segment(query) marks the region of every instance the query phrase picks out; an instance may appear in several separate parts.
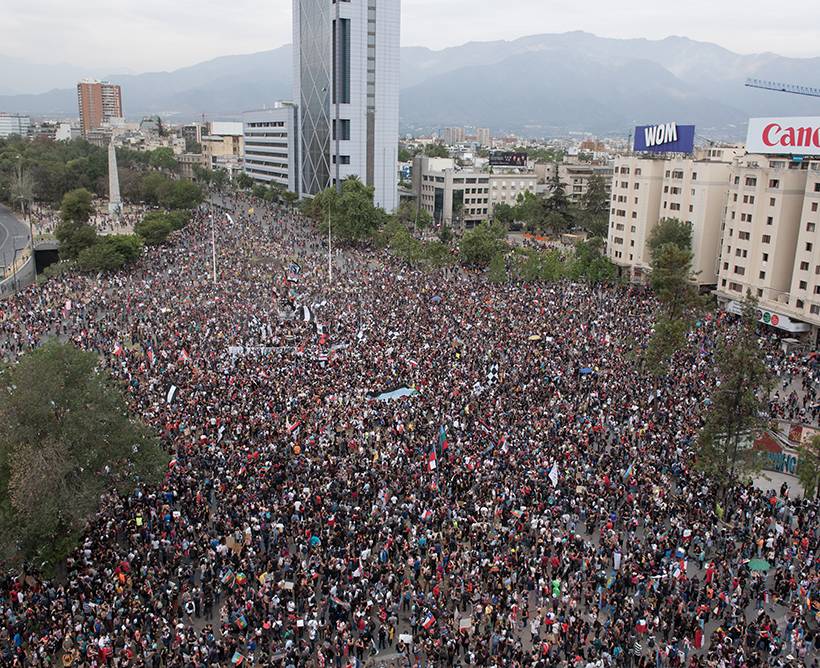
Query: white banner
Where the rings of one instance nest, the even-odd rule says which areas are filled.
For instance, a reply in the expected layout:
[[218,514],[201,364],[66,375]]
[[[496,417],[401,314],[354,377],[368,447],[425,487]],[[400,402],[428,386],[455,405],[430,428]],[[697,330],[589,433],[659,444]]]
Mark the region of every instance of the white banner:
[[820,117],[768,117],[766,118],[753,118],[749,120],[746,144],[747,153],[772,154],[820,155]]

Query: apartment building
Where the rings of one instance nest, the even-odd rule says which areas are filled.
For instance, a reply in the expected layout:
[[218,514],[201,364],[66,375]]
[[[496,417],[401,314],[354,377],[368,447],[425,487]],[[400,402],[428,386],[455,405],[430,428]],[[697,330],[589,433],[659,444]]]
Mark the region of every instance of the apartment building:
[[464,143],[465,139],[465,132],[463,127],[448,127],[443,129],[442,134],[442,139],[443,143],[449,146],[453,146],[459,144]]
[[489,205],[489,215],[491,216],[496,205],[502,203],[515,207],[518,196],[526,192],[535,193],[539,178],[533,173],[494,173],[489,175],[489,188],[490,192]]
[[820,220],[820,161],[792,160],[790,156],[749,155],[736,161],[730,176],[721,248],[717,296],[720,303],[730,312],[739,312],[742,299],[749,292],[759,300],[761,322],[783,331],[797,335],[811,332],[811,340],[816,343],[820,319],[820,238],[816,232]]
[[491,133],[489,128],[476,128],[476,136],[477,142],[480,146],[485,147],[491,147]]
[[490,174],[464,169],[458,169],[453,158],[431,158],[418,155],[414,158],[413,171],[413,189],[417,198],[418,205],[431,214],[436,225],[444,225],[470,228],[489,218],[490,210]]
[[726,201],[726,190],[733,159],[743,151],[738,147],[722,147],[698,151],[693,158],[673,157],[667,159],[630,156],[616,159],[613,172],[610,219],[607,251],[611,260],[628,272],[631,278],[638,280],[649,270],[651,261],[647,242],[654,227],[662,218],[676,218],[688,223],[692,229],[693,270],[699,286],[713,286],[717,284],[717,259],[720,251],[721,227]]
[[87,138],[89,134],[114,120],[123,118],[121,86],[103,81],[85,80],[77,84],[78,107],[83,136]]
[[31,132],[31,118],[27,115],[0,112],[0,138],[6,138],[15,135],[25,138],[29,136]]
[[277,102],[272,109],[246,112],[243,116],[244,158],[244,171],[257,182],[265,184],[276,183],[293,192],[298,192],[298,141],[296,136],[297,118],[297,110],[295,105],[285,102]]
[[603,179],[607,192],[610,192],[613,173],[613,165],[587,162],[566,162],[558,163],[557,170],[560,181],[566,185],[566,192],[569,199],[574,202],[580,202],[587,193],[590,179],[595,175]]
[[210,169],[225,169],[231,175],[242,167],[242,160],[244,149],[243,122],[214,121],[209,123],[201,138],[202,152],[204,156],[205,166]]

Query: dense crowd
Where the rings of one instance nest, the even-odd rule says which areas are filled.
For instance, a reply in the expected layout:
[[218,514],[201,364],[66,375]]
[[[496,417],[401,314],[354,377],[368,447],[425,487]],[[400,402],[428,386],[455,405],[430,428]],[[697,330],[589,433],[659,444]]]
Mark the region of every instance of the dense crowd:
[[[107,203],[101,200],[95,200],[93,212],[87,222],[100,234],[132,234],[136,223],[141,221],[149,207],[142,205],[135,205],[127,204],[117,215],[113,215],[108,212]],[[34,236],[49,236],[54,234],[57,227],[62,221],[59,211],[45,205],[35,205],[30,212]]]
[[[0,330],[0,350],[12,360],[51,335],[100,353],[103,366],[123,383],[134,411],[157,429],[173,457],[163,485],[104,500],[59,580],[10,571],[0,576],[0,661],[1,665],[144,666],[430,666],[715,667],[817,665],[818,644],[804,607],[818,593],[819,505],[781,489],[763,493],[750,485],[736,487],[727,500],[692,465],[693,446],[715,379],[714,350],[721,330],[734,325],[725,314],[704,318],[664,379],[644,375],[635,360],[651,331],[655,302],[641,287],[571,285],[492,285],[476,272],[411,270],[385,254],[352,249],[336,254],[331,281],[323,242],[300,217],[263,204],[230,198],[224,202],[233,219],[217,223],[218,282],[211,281],[210,224],[202,211],[164,247],[149,249],[135,269],[109,276],[61,276],[6,303]],[[814,399],[814,367],[766,342],[770,364]],[[772,399],[772,410],[790,414],[789,395]]]

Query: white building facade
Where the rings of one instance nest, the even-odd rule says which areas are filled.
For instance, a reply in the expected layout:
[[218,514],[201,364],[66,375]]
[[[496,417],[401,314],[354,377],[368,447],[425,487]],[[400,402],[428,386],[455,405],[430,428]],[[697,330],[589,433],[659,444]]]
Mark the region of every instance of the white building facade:
[[297,109],[295,105],[285,102],[277,102],[272,109],[244,112],[243,117],[244,155],[243,165],[245,173],[257,182],[265,184],[276,183],[293,192],[297,192],[298,143],[296,133]]
[[298,146],[298,193],[302,196],[311,196],[353,175],[374,189],[374,203],[388,211],[396,210],[398,204],[397,181],[399,107],[399,56],[400,0],[293,0],[294,66],[294,101],[297,106]]
[[13,135],[17,135],[24,138],[29,136],[31,129],[31,120],[28,115],[0,113],[0,138],[6,138]]

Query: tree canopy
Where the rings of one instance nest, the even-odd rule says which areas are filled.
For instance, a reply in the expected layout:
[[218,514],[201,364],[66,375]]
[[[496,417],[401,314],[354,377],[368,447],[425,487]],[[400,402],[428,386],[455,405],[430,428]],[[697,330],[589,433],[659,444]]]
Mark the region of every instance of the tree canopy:
[[0,524],[4,551],[16,544],[23,558],[33,558],[53,564],[66,555],[73,546],[85,520],[97,509],[102,492],[111,489],[127,493],[137,486],[158,481],[165,468],[167,457],[148,428],[130,416],[123,396],[104,371],[98,370],[100,360],[96,355],[81,351],[71,345],[51,341],[21,358],[18,364],[6,367],[0,377]]

